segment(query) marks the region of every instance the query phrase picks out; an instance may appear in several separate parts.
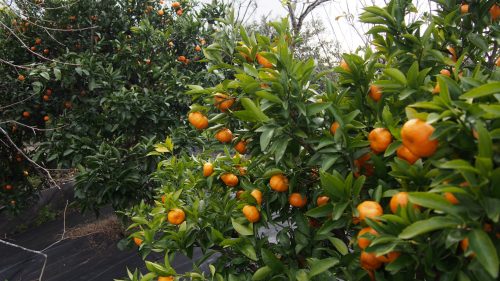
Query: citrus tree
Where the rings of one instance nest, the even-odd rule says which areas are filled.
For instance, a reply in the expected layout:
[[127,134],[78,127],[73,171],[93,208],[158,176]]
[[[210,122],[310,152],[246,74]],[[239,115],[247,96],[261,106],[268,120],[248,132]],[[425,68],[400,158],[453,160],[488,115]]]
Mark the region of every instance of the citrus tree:
[[18,1],[0,10],[0,75],[5,78],[0,81],[0,88],[7,94],[0,96],[0,139],[0,162],[4,168],[0,172],[0,205],[11,211],[17,211],[28,205],[36,190],[56,184],[44,168],[73,170],[79,166],[76,195],[84,209],[95,209],[110,202],[116,209],[123,208],[135,200],[152,196],[148,176],[157,167],[154,159],[143,160],[145,155],[166,131],[175,137],[177,142],[186,146],[193,146],[193,133],[184,130],[189,100],[184,94],[186,84],[202,82],[212,84],[219,80],[216,76],[203,71],[206,67],[201,49],[210,39],[212,21],[224,13],[225,5],[216,1],[208,4],[186,1],[79,1],[65,6],[59,1]]
[[[435,11],[415,20],[408,16],[417,10],[410,1],[390,1],[386,7],[366,7],[359,20],[374,26],[368,31],[373,43],[358,54],[345,54],[335,71],[339,80],[322,79],[325,73],[316,73],[314,60],[300,61],[289,46],[292,39],[287,21],[271,23],[277,35],[273,38],[247,33],[244,29],[227,26],[214,36],[215,42],[203,50],[213,72],[223,76],[224,81],[214,87],[191,85],[188,93],[194,101],[187,119],[206,141],[204,151],[194,155],[173,156],[174,144],[171,140],[158,144],[152,155],[163,157],[155,174],[158,194],[154,203],[142,203],[127,213],[131,220],[129,244],[135,243],[144,259],[153,251],[166,253],[164,262],[145,261],[149,273],[129,273],[129,280],[173,280],[180,277],[196,280],[402,280],[496,280],[499,274],[500,212],[499,123],[500,64],[498,49],[500,6],[494,1],[435,1]],[[204,255],[196,260],[193,272],[177,274],[169,262],[177,251],[192,256],[195,247],[200,247]],[[214,257],[206,271],[199,268],[209,257]]]

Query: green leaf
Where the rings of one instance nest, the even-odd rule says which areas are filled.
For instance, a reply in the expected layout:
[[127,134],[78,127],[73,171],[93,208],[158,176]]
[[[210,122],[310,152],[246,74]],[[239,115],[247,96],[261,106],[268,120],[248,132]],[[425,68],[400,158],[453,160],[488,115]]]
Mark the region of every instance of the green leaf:
[[265,266],[260,268],[253,274],[252,279],[254,281],[264,280],[272,271],[272,270],[269,266]]
[[345,255],[348,253],[348,249],[344,242],[340,239],[335,237],[329,237],[328,239],[332,244],[339,252],[341,255]]
[[50,75],[46,72],[41,72],[40,75],[41,76],[47,80],[50,80]]
[[457,214],[457,209],[442,196],[438,194],[423,192],[409,192],[409,199],[411,203],[428,208],[432,209],[446,212],[452,214]]
[[254,235],[253,234],[253,224],[244,225],[236,221],[235,219],[231,218],[232,225],[235,230],[240,234],[244,236]]
[[483,230],[479,229],[474,229],[468,234],[471,249],[476,255],[478,261],[482,264],[485,269],[493,278],[497,278],[499,274],[499,268],[500,264],[497,252],[495,246],[488,235]]
[[263,262],[268,266],[274,271],[280,271],[283,269],[283,265],[279,259],[269,250],[262,248],[261,251]]
[[446,169],[450,169],[466,171],[471,172],[478,174],[481,172],[477,170],[477,169],[470,165],[470,163],[464,160],[460,159],[456,159],[447,162],[440,165],[440,168]]
[[60,69],[56,68],[53,69],[53,70],[56,80],[61,80],[61,73]]
[[322,112],[326,109],[332,105],[333,104],[329,102],[327,103],[316,103],[307,105],[307,116],[313,116],[317,114],[318,113]]
[[313,208],[313,209],[308,210],[305,214],[305,215],[310,217],[317,218],[325,217],[331,213],[333,209],[333,206],[330,204],[325,204],[325,205]]
[[264,152],[269,144],[274,134],[275,128],[269,127],[262,132],[260,136],[260,143],[261,151]]
[[247,98],[241,98],[240,101],[243,106],[246,109],[243,111],[239,111],[232,113],[237,117],[242,117],[239,119],[242,119],[246,121],[254,121],[267,122],[270,118],[262,112],[260,108],[256,105],[254,103],[251,99]]
[[238,247],[243,254],[250,259],[255,261],[258,260],[255,250],[254,246],[250,243],[244,243],[246,244],[242,244],[238,245]]
[[312,277],[322,273],[339,263],[339,259],[334,257],[330,257],[332,258],[327,258],[322,260],[312,259],[311,258],[308,262],[311,268],[309,273],[309,277]]
[[404,239],[410,239],[416,236],[433,231],[446,228],[452,228],[457,227],[458,223],[454,220],[450,218],[444,217],[432,217],[432,218],[415,222],[407,227],[399,234],[399,238]]
[[281,104],[283,102],[278,96],[266,91],[258,91],[255,93],[257,96],[275,103]]
[[460,96],[461,99],[477,98],[491,95],[496,93],[500,93],[500,82],[493,82],[478,87],[471,90]]
[[398,82],[400,83],[398,84],[406,85],[407,83],[407,81],[405,76],[400,70],[393,68],[387,68],[385,69],[384,70],[384,74],[392,78]]

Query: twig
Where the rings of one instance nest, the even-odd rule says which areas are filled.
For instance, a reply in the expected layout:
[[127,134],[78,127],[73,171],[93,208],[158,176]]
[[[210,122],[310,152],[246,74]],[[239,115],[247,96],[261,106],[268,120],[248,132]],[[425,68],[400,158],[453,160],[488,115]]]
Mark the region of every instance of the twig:
[[[5,109],[16,105],[24,102],[30,99],[36,95],[37,95],[36,93],[22,100],[5,106],[1,106],[0,109],[0,110],[4,110]],[[0,122],[2,123],[6,123],[9,121],[4,121],[6,122]],[[1,58],[0,60],[1,62]]]
[[64,240],[65,240],[66,228],[66,213],[68,205],[68,200],[66,200],[66,204],[64,209],[63,218],[63,233],[61,234],[61,238],[48,246],[42,250],[40,251],[43,252],[57,244]]
[[42,251],[38,251],[26,248],[22,246],[8,242],[4,240],[0,239],[0,243],[13,247],[21,249],[28,252],[40,255],[44,257],[44,262],[38,280],[41,281],[43,276],[44,271],[46,266],[47,258],[48,258],[47,254],[43,253]]

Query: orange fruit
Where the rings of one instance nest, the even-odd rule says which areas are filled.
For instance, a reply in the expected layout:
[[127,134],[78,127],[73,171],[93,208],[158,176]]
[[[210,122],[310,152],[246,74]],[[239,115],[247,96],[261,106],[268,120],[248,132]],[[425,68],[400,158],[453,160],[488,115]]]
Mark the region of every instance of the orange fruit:
[[48,88],[46,91],[46,95],[51,96],[52,94],[52,89]]
[[173,2],[171,5],[172,8],[177,9],[181,7],[179,6],[181,6],[179,2]]
[[438,145],[438,139],[430,140],[430,138],[435,129],[433,126],[421,120],[417,119],[411,119],[406,122],[403,126],[401,130],[401,135],[403,144],[410,152],[419,157],[428,157],[434,154],[437,149]]
[[162,203],[165,203],[167,198],[166,199],[166,195],[162,195],[161,198]]
[[378,260],[384,263],[390,263],[397,259],[400,255],[400,252],[394,251],[392,251],[387,254],[375,257],[378,259]]
[[288,190],[288,184],[289,186],[288,179],[288,178],[282,174],[276,174],[278,175],[273,175],[270,179],[269,184],[272,190],[279,192],[284,192]]
[[73,21],[77,20],[76,19],[76,16],[69,16],[68,18]]
[[459,202],[457,198],[450,192],[445,192],[444,195],[445,199],[449,202],[454,205],[457,205]]
[[64,107],[67,109],[71,109],[72,107],[72,103],[69,101],[65,101],[64,103]]
[[340,124],[336,121],[332,123],[330,129],[331,134],[333,134],[334,135],[336,131],[340,126]]
[[186,57],[181,55],[182,56],[179,56],[177,60],[181,62],[182,62],[186,61]]
[[251,52],[250,48],[245,45],[244,45],[241,47],[245,49],[247,53],[244,52],[243,51],[239,51],[239,54],[244,57],[246,61],[250,63],[251,62],[254,60],[249,56],[246,54],[249,53],[251,54]]
[[370,146],[372,150],[376,153],[380,153],[385,151],[392,141],[392,136],[388,129],[382,128],[374,128],[369,134],[368,139],[370,142]]
[[32,51],[36,51],[36,47],[35,46],[31,46],[33,47],[30,47],[31,52]]
[[354,160],[354,164],[358,170],[354,173],[355,177],[359,177],[362,170],[364,170],[363,174],[367,176],[369,176],[373,175],[374,170],[374,166],[371,164],[366,162],[371,158],[371,153],[367,153],[357,159]]
[[225,128],[224,128],[220,130],[215,134],[215,138],[222,143],[228,143],[232,141],[233,137],[232,133],[229,129]]
[[35,40],[35,44],[38,45],[40,45],[42,41],[40,38],[36,38]]
[[198,111],[194,112],[189,113],[188,118],[188,120],[196,129],[201,130],[207,128],[209,124],[208,122],[208,118],[205,115]]
[[221,180],[228,186],[233,187],[237,185],[238,185],[239,181],[238,177],[235,175],[231,173],[225,173],[220,176]]
[[195,51],[197,51],[197,52],[201,51],[201,47],[198,45],[195,46]]
[[326,205],[329,201],[331,199],[327,196],[319,196],[316,201],[317,205],[320,206]]
[[351,70],[349,66],[345,60],[343,58],[340,63],[340,67],[345,71],[347,72],[351,72]]
[[242,190],[238,190],[236,193],[236,198],[239,199],[240,199],[241,195],[246,191]]
[[359,218],[362,222],[366,218],[374,219],[374,218],[382,215],[383,214],[383,210],[381,206],[378,202],[372,201],[364,201],[357,206],[357,209],[359,213]]
[[378,260],[375,254],[376,253],[368,253],[364,251],[362,251],[360,257],[360,261],[361,267],[367,270],[375,270],[381,267],[382,263],[382,262]]
[[267,68],[272,68],[273,66],[271,62],[263,56],[262,55],[258,53],[256,56],[257,61],[262,67]]
[[16,201],[15,200],[11,200],[10,203],[10,204],[14,206],[15,204],[16,206]]
[[382,91],[381,90],[378,86],[372,85],[370,85],[370,91],[369,96],[376,102],[377,102],[381,99],[382,95]]
[[4,186],[4,190],[9,191],[13,189],[12,185],[8,184]]
[[243,213],[249,222],[254,223],[259,221],[260,219],[260,214],[258,210],[255,206],[247,205],[245,205],[242,210]]
[[450,71],[446,69],[442,69],[440,72],[440,74],[446,76],[451,77],[451,73]]
[[451,55],[451,59],[455,62],[456,62],[458,57],[457,56],[456,52],[454,48],[450,46],[448,46],[447,49]]
[[[396,213],[399,205],[402,208],[408,205],[409,200],[408,197],[408,193],[406,192],[400,192],[392,196],[390,203],[390,208],[392,212],[392,213]],[[413,205],[414,208],[419,208],[419,206],[417,205]]]
[[47,115],[43,117],[43,119],[46,123],[47,122],[50,120],[49,115],[48,117]]
[[467,4],[461,4],[460,9],[461,14],[465,14],[469,12],[469,5]]
[[396,150],[397,154],[397,157],[407,161],[408,163],[413,164],[420,158],[412,153],[408,148],[403,145],[402,145]]
[[[261,83],[260,86],[261,88],[265,89],[271,87],[269,85],[265,83]],[[500,62],[500,57],[499,60]]]
[[496,4],[494,4],[489,10],[490,16],[491,14],[492,21],[496,21],[500,16],[500,5]]
[[500,56],[496,61],[496,63],[495,63],[497,67],[500,67]]
[[172,276],[160,276],[159,278],[158,276],[158,281],[174,281],[174,277]]
[[301,194],[299,193],[293,193],[289,196],[289,200],[288,200],[291,206],[295,207],[300,208],[304,207],[307,203],[307,198]]
[[44,101],[49,101],[49,99],[50,99],[48,95],[44,95],[43,98]]
[[440,90],[440,86],[437,82],[436,84],[432,91],[432,94],[439,94],[441,89]]
[[241,175],[243,176],[247,174],[247,169],[246,167],[238,166],[237,167],[237,168],[240,174]]
[[214,96],[214,103],[215,107],[222,111],[222,112],[226,112],[233,104],[235,99],[234,98],[222,93],[216,93]]
[[[467,252],[467,251],[469,247],[469,240],[468,238],[464,238],[464,239],[460,241],[460,246],[462,250],[464,253]],[[473,257],[476,255],[473,253],[471,253],[467,256],[469,257]]]
[[234,146],[235,150],[241,154],[245,154],[247,150],[246,145],[247,147],[246,141],[242,140],[240,141]]
[[18,76],[18,80],[20,81],[24,81],[25,80],[25,76],[21,74]]
[[158,10],[157,13],[159,16],[163,16],[164,15],[164,11],[162,10]]
[[185,221],[185,213],[182,209],[176,208],[173,209],[169,211],[167,216],[168,220],[171,224],[178,225]]
[[182,9],[178,9],[176,12],[177,15],[180,16],[183,14],[183,9],[181,8]]
[[492,232],[493,230],[493,225],[489,223],[485,223],[483,226],[483,230],[486,232]]
[[204,177],[208,177],[212,175],[214,170],[213,165],[212,163],[208,163],[208,162],[203,165],[203,175]]
[[378,235],[378,232],[373,229],[374,228],[369,227],[365,227],[359,231],[357,236],[358,246],[362,249],[364,250],[366,248],[370,245],[371,241],[369,238],[362,237],[360,237],[366,233],[370,233],[374,235]]
[[22,114],[23,117],[25,118],[29,118],[30,117],[30,113],[28,111],[24,111]]
[[255,189],[249,194],[254,197],[258,205],[261,205],[262,201],[262,192],[260,190],[256,189]]
[[133,240],[136,245],[139,246],[142,244],[143,240],[139,238],[135,237],[134,236]]

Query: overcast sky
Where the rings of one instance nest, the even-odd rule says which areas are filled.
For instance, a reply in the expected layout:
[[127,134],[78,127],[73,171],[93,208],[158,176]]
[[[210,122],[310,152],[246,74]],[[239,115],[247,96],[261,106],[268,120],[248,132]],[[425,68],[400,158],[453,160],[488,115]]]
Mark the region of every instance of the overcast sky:
[[[320,18],[329,32],[326,36],[331,36],[339,42],[342,47],[344,52],[353,52],[359,46],[363,44],[364,33],[370,28],[358,22],[358,19],[363,7],[375,5],[385,6],[384,0],[333,0],[324,4],[317,8],[308,16],[307,20],[313,18]],[[270,20],[286,16],[287,12],[282,5],[280,0],[255,0],[258,6],[257,10],[252,14],[252,18],[257,20],[262,16],[269,16]],[[428,0],[414,0],[413,2],[418,8],[420,12],[428,10]]]

